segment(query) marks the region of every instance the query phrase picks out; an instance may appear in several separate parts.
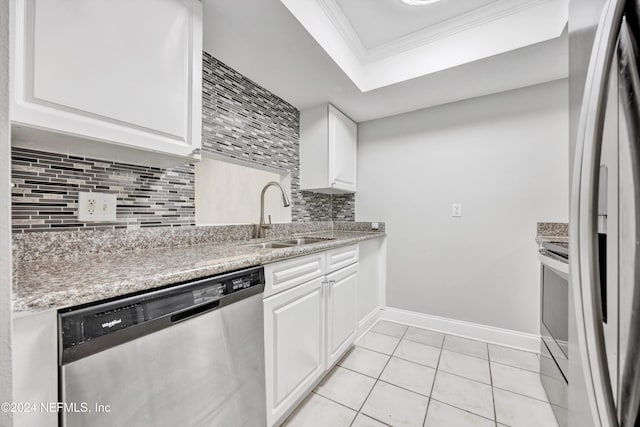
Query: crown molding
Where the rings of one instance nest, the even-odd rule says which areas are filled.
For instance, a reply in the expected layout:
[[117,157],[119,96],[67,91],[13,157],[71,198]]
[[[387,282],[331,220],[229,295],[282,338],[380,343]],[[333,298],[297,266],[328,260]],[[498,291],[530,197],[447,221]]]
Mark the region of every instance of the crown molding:
[[316,0],[326,15],[347,44],[358,59],[364,62],[367,60],[368,55],[368,51],[347,17],[338,3],[334,0]]
[[353,26],[336,0],[280,0],[298,20],[357,87],[361,92],[366,92],[496,55],[561,36],[568,14],[567,0],[496,0],[470,11],[370,49],[366,48]]
[[367,49],[338,3],[334,0],[315,0],[320,6],[353,53],[365,65],[387,59],[401,53],[424,46],[441,39],[453,36],[492,22],[536,7],[555,0],[497,0],[489,4],[407,35],[375,47]]

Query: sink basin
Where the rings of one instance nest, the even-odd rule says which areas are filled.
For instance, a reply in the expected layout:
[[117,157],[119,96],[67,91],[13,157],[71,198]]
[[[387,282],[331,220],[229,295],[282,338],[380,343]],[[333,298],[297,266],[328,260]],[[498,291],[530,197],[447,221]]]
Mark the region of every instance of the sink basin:
[[288,240],[280,242],[280,243],[298,246],[299,245],[303,245],[321,242],[323,242],[331,239],[321,238],[298,238],[296,239]]
[[295,246],[295,244],[286,244],[283,242],[264,242],[266,243],[253,244],[247,245],[251,247],[262,248],[285,248]]
[[264,242],[265,243],[251,244],[247,246],[253,247],[260,248],[285,248],[289,247],[305,245],[315,243],[326,241],[331,239],[321,238],[298,238],[294,239],[282,241]]

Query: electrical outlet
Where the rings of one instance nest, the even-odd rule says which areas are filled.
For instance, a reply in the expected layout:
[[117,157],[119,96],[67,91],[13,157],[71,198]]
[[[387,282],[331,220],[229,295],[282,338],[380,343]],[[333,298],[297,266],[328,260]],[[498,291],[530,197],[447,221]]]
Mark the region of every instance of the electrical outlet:
[[462,215],[462,207],[461,203],[455,203],[453,204],[452,205],[452,211],[451,216],[454,217],[461,217]]
[[116,194],[101,193],[93,192],[79,192],[78,215],[78,220],[82,222],[116,222],[116,213],[117,199]]
[[377,222],[372,222],[371,225],[371,229],[374,230],[379,230],[379,223]]

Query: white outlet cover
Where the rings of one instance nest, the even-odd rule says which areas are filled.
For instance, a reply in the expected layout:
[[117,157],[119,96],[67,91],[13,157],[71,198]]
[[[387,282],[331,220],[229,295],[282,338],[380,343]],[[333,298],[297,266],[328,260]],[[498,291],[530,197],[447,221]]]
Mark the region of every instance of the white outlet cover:
[[379,228],[379,223],[377,222],[372,222],[371,225],[371,229],[374,230],[378,230]]
[[116,194],[91,192],[79,192],[78,215],[78,220],[82,222],[116,222],[116,217],[117,198]]

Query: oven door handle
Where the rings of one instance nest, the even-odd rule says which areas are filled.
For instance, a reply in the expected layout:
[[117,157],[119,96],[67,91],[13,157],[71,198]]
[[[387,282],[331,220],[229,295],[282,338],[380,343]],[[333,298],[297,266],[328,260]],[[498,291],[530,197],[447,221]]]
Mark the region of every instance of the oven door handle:
[[569,265],[566,260],[559,256],[544,250],[540,250],[538,253],[538,258],[542,265],[546,267],[550,268],[562,276],[563,278],[568,280],[569,270]]

